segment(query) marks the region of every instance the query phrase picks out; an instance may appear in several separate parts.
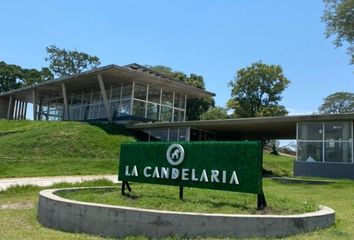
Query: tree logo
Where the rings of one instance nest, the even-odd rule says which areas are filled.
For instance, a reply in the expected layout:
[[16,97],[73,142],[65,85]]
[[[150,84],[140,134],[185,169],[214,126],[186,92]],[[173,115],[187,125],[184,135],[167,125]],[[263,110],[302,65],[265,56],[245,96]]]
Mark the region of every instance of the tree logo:
[[172,165],[175,166],[180,164],[183,162],[185,154],[184,149],[180,144],[171,144],[168,148],[166,154],[167,161]]

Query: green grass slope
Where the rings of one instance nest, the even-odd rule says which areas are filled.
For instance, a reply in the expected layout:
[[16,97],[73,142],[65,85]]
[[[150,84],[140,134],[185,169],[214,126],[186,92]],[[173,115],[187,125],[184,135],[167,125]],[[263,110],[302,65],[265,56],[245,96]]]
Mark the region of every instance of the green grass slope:
[[128,141],[134,141],[134,138],[125,131],[114,125],[102,124],[92,124],[76,122],[14,121],[9,121],[1,120],[0,125],[0,177],[44,176],[57,175],[107,174],[113,173],[117,173],[117,163],[119,155],[120,143]]

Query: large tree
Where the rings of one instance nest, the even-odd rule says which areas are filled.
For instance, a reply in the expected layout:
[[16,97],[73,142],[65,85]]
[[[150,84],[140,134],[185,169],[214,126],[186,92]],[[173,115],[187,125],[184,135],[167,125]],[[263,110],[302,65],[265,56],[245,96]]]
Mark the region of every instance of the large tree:
[[341,47],[344,42],[348,44],[347,52],[351,57],[351,64],[354,64],[354,0],[323,0],[325,7],[324,13],[322,19],[327,25],[325,34],[327,38],[333,35],[335,36],[334,43],[336,47]]
[[100,66],[100,61],[98,57],[94,56],[91,56],[84,52],[79,52],[75,50],[73,51],[68,50],[59,48],[54,45],[52,45],[46,48],[48,56],[44,59],[49,62],[49,68],[55,76],[60,77],[79,74],[80,72]]
[[332,114],[341,113],[354,112],[354,93],[344,92],[338,92],[331,94],[325,98],[323,103],[319,108],[319,113],[326,114]]
[[277,65],[268,65],[261,62],[256,62],[245,68],[238,70],[234,79],[234,80],[229,83],[232,98],[228,102],[228,107],[234,110],[233,117],[242,118],[249,117],[272,116],[278,116],[285,115],[288,113],[284,106],[280,105],[279,102],[282,99],[281,94],[290,82],[284,75],[281,66]]
[[[168,77],[172,79],[182,81],[191,85],[198,88],[205,90],[205,86],[203,77],[199,75],[191,73],[188,77],[188,75],[180,71],[175,71],[168,67],[161,65],[155,66],[147,66],[147,67]],[[202,114],[208,111],[209,108],[215,105],[214,99],[212,97],[206,98],[194,99],[187,99],[187,107],[186,116],[188,120],[199,120]]]
[[227,109],[220,107],[212,107],[206,112],[201,115],[201,119],[204,120],[213,120],[224,119],[228,119],[229,117],[227,111]]
[[12,64],[8,64],[2,61],[0,63],[0,93],[8,91],[13,90],[20,87],[30,85],[47,80],[53,78],[52,74],[48,68],[43,68],[40,70],[23,68],[17,65]]

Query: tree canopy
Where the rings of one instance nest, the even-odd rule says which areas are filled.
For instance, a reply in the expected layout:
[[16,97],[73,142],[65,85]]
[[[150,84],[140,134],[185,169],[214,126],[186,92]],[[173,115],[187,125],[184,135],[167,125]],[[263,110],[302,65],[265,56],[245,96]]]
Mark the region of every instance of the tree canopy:
[[344,92],[338,92],[331,94],[325,98],[323,103],[319,108],[319,113],[326,114],[332,114],[341,113],[354,112],[354,93]]
[[283,71],[280,65],[268,65],[261,62],[256,62],[247,67],[237,71],[235,78],[228,84],[231,88],[231,98],[228,102],[228,107],[234,111],[233,116],[238,118],[253,117],[276,116],[286,115],[288,113],[284,106],[280,105],[279,102],[282,99],[281,94],[291,82],[284,76]]
[[[147,66],[147,67],[168,77],[172,79],[182,81],[186,83],[190,84],[195,87],[205,90],[205,86],[203,77],[199,75],[191,73],[189,76],[183,72],[179,71],[175,71],[168,67],[161,65],[157,65],[155,66]],[[215,104],[214,100],[211,96],[210,98],[192,99],[187,99],[187,105],[186,116],[188,120],[199,120],[202,114],[206,112],[211,106],[212,108]]]
[[46,48],[48,56],[44,59],[49,62],[49,68],[56,77],[61,77],[78,74],[85,70],[91,69],[99,66],[100,62],[99,58],[95,56],[91,56],[84,52],[79,52],[75,50],[73,51],[68,50],[59,48],[54,45],[52,45]]
[[325,7],[324,13],[322,17],[322,21],[326,23],[326,30],[325,34],[328,39],[332,35],[336,36],[335,37],[334,43],[336,47],[341,47],[345,43],[349,44],[347,49],[347,53],[351,56],[351,64],[354,64],[354,0],[323,0]]
[[227,109],[220,107],[212,107],[206,112],[201,115],[201,119],[204,120],[213,120],[224,119],[228,119],[229,117],[227,111]]
[[33,84],[47,80],[53,78],[53,75],[48,68],[42,68],[40,71],[35,69],[29,69],[23,68],[17,65],[12,64],[8,64],[4,61],[0,61],[0,93],[12,90],[25,86]]

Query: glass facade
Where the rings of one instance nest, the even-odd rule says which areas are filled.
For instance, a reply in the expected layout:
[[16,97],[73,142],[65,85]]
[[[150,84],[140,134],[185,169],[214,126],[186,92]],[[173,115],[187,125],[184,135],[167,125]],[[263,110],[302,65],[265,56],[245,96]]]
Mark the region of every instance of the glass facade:
[[208,131],[191,128],[162,128],[160,129],[152,129],[142,130],[150,137],[146,140],[151,141],[203,141],[212,140],[216,137],[214,133]]
[[297,128],[297,161],[316,162],[328,162],[353,163],[353,122],[325,122],[323,123],[298,123]]
[[[113,120],[119,119],[119,117],[131,116],[145,119],[153,121],[171,122],[184,121],[185,117],[186,100],[187,96],[167,90],[135,82],[130,83],[122,83],[115,86],[110,86],[106,91],[107,98],[110,112]],[[107,113],[101,92],[99,89],[74,93],[70,93],[68,88],[68,108],[69,120],[76,120],[80,121],[106,119]],[[38,111],[39,119],[46,120],[64,120],[64,102],[62,97],[44,99],[40,105]]]

